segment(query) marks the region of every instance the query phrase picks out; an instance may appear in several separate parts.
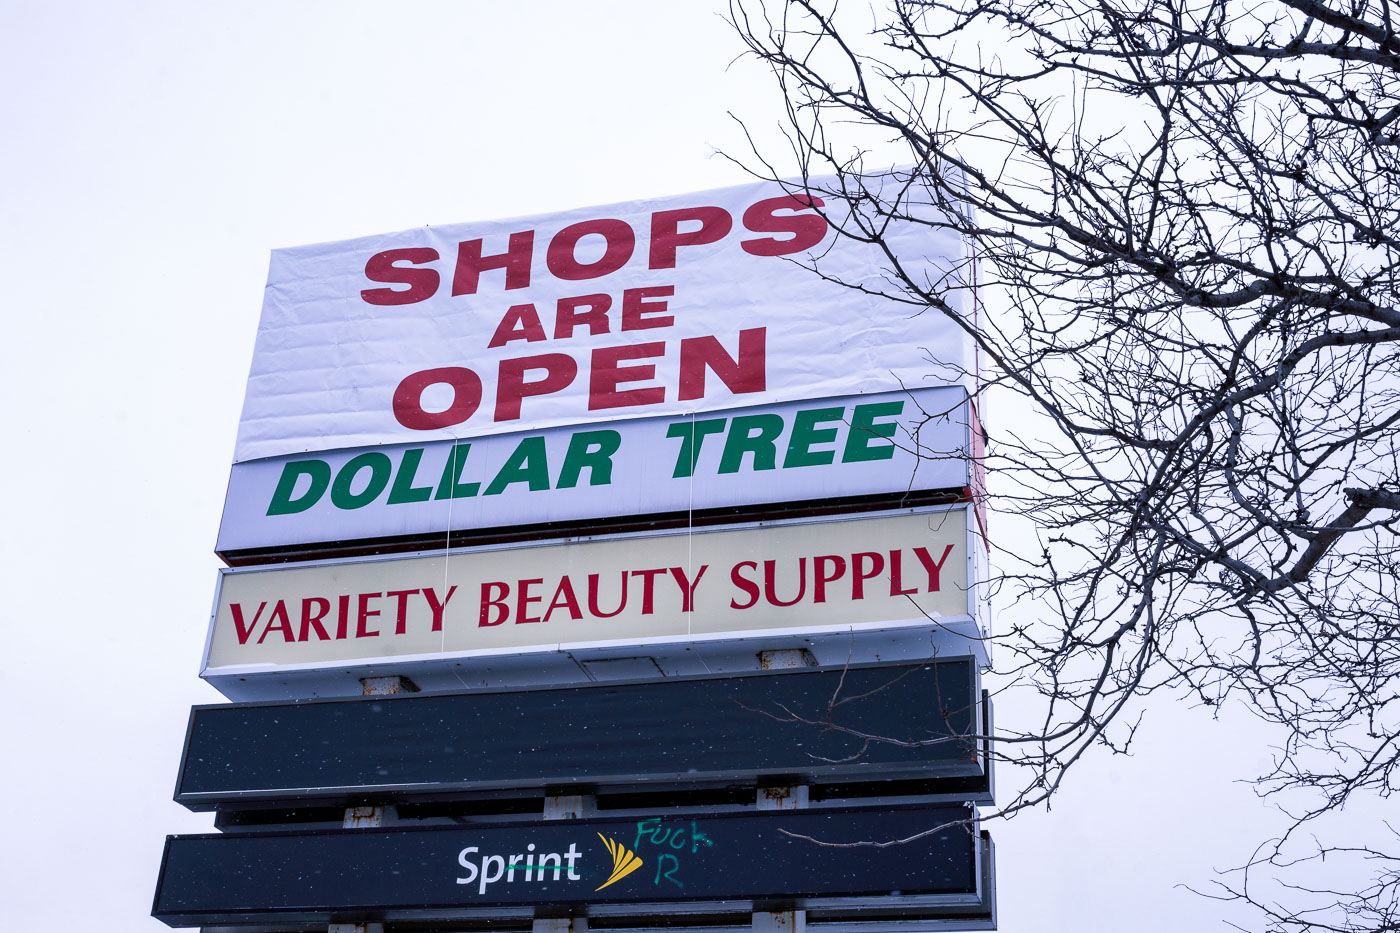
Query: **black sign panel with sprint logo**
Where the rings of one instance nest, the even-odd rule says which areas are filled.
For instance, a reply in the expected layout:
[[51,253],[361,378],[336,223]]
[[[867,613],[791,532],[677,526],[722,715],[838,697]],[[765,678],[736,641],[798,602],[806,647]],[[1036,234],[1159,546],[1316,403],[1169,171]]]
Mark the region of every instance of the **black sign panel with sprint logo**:
[[[292,921],[318,924],[338,919],[444,919],[540,908],[687,902],[803,903],[805,899],[867,898],[896,894],[966,904],[980,897],[979,839],[970,823],[974,810],[963,805],[899,808],[831,809],[442,827],[168,837],[153,914],[172,926]],[[903,845],[884,847],[829,845],[900,839],[922,830],[936,830]]]

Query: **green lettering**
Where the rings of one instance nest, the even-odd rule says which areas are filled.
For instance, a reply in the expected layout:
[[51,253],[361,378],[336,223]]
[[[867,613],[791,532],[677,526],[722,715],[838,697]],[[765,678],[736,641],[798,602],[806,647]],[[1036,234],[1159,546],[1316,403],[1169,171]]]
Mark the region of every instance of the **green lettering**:
[[476,496],[481,484],[476,482],[462,483],[461,476],[471,444],[467,442],[454,444],[446,461],[435,496],[437,500]]
[[822,422],[840,421],[845,411],[844,406],[797,411],[783,465],[784,468],[831,464],[835,457],[835,450],[811,450],[814,444],[834,443],[839,433],[836,427],[819,429],[814,426]]
[[528,484],[529,491],[549,490],[549,475],[544,437],[525,437],[512,453],[485,491],[485,495],[498,495],[510,485],[523,482]]
[[[387,485],[393,470],[392,463],[386,454],[376,451],[359,454],[347,462],[337,474],[331,489],[331,500],[336,507],[343,510],[357,509],[371,502],[381,494]],[[358,494],[350,492],[358,472],[365,468],[370,469],[370,477],[362,491]]]
[[776,466],[776,440],[782,433],[784,426],[783,418],[775,413],[733,417],[718,470],[720,474],[739,472],[745,453],[753,454],[753,471],[773,470]]
[[431,485],[418,487],[412,486],[423,452],[422,448],[410,448],[404,452],[387,501],[388,504],[394,504],[427,501],[431,495],[433,487]]
[[892,459],[896,447],[893,443],[872,445],[878,438],[889,438],[893,436],[897,426],[895,422],[874,422],[876,417],[897,415],[902,412],[904,401],[862,404],[855,406],[841,462],[854,462]]
[[721,418],[696,421],[692,419],[671,424],[668,428],[666,437],[682,437],[682,442],[673,473],[673,478],[691,477],[699,457],[700,451],[706,436],[723,432],[727,419]]
[[612,430],[600,430],[572,434],[555,488],[572,488],[577,485],[582,469],[587,468],[590,472],[589,486],[610,485],[613,463],[611,457],[620,448],[621,436],[619,432]]
[[637,826],[637,834],[632,847],[634,852],[639,851],[644,837],[653,834],[655,829],[659,827],[661,823],[660,818],[651,818],[643,821],[638,821]]
[[[331,471],[329,464],[319,459],[291,461],[285,464],[267,511],[267,516],[300,513],[312,507],[321,497],[330,483]],[[306,490],[300,497],[292,498],[297,485],[302,476],[308,477],[310,481]]]

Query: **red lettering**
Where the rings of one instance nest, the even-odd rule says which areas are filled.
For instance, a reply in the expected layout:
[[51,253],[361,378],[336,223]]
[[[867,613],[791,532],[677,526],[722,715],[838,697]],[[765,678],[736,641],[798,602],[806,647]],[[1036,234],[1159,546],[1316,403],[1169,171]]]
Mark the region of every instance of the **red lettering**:
[[348,635],[348,624],[350,599],[349,595],[339,595],[337,602],[337,630],[336,639],[341,640],[346,639]]
[[523,304],[509,307],[488,344],[489,348],[499,347],[513,340],[542,341],[547,339],[534,304]]
[[626,571],[622,571],[621,575],[619,604],[617,609],[611,612],[605,613],[601,611],[598,605],[599,579],[599,574],[589,574],[588,579],[588,608],[591,615],[598,618],[611,618],[622,612],[627,602],[627,587],[628,575]]
[[[329,600],[319,597],[310,597],[302,599],[301,612],[301,626],[298,641],[305,642],[309,640],[310,629],[314,628],[319,640],[329,640],[330,636],[320,623],[330,610]],[[315,605],[317,611],[313,614],[310,609]]]
[[543,617],[543,621],[547,623],[554,611],[558,608],[566,608],[572,620],[579,620],[583,617],[570,580],[567,575],[562,577],[553,597]]
[[592,352],[588,410],[625,407],[664,402],[665,390],[662,386],[641,387],[618,392],[618,384],[653,379],[655,375],[655,364],[620,366],[620,361],[664,356],[665,342],[654,342],[643,344],[596,349]]
[[[507,583],[494,581],[481,584],[480,612],[478,626],[483,627],[496,626],[506,621],[510,614],[510,610],[505,601],[509,594],[510,587]],[[492,606],[500,610],[500,616],[493,620],[489,618],[491,614],[489,610]],[[498,591],[494,598],[490,595],[494,589]]]
[[705,397],[706,369],[714,372],[733,394],[741,394],[764,391],[766,387],[766,327],[740,330],[737,361],[731,357],[714,336],[686,338],[681,341],[679,369],[679,401]]
[[668,569],[681,589],[683,598],[682,607],[682,612],[693,612],[695,590],[709,565],[702,565],[693,581],[689,580],[683,567],[672,567]]
[[431,588],[423,588],[423,594],[429,605],[432,616],[431,630],[435,632],[443,630],[443,618],[445,607],[455,593],[457,586],[453,585],[448,590],[445,597],[439,603],[435,591]]
[[[630,226],[621,220],[609,219],[598,219],[571,224],[558,232],[552,239],[547,250],[546,263],[549,271],[559,279],[576,280],[595,278],[615,272],[627,263],[635,247],[635,236]],[[586,264],[578,262],[575,255],[577,245],[582,238],[590,235],[602,235],[606,242],[604,254],[598,260]]]
[[[554,335],[555,339],[571,338],[577,326],[587,324],[590,336],[609,332],[609,323],[607,313],[611,306],[611,297],[605,294],[595,294],[569,298],[559,299],[557,303]],[[587,311],[579,311],[580,307],[586,307]]]
[[[443,367],[413,373],[400,382],[393,395],[392,404],[395,417],[401,425],[412,430],[432,430],[455,425],[465,421],[475,413],[481,401],[482,389],[481,380],[472,370],[460,367]],[[449,384],[453,390],[453,402],[447,409],[439,412],[428,412],[422,406],[422,394],[430,386],[439,383]]]
[[797,595],[791,600],[783,601],[777,597],[775,584],[776,572],[776,560],[764,560],[764,596],[770,604],[780,607],[792,606],[801,600],[805,594],[806,584],[806,557],[798,558],[799,584]]
[[890,586],[890,596],[909,595],[917,593],[917,587],[906,590],[902,588],[902,550],[891,550],[889,554]]
[[418,266],[439,259],[437,250],[425,247],[386,250],[370,257],[365,266],[365,277],[372,282],[409,285],[407,289],[399,290],[387,288],[361,290],[362,299],[370,305],[389,306],[413,303],[432,297],[440,283],[439,273],[432,268],[399,267],[396,263],[405,262]]
[[412,590],[388,591],[385,595],[397,600],[395,623],[395,634],[400,635],[405,634],[406,628],[406,617],[408,597],[421,591],[417,589]]
[[929,551],[923,547],[914,547],[914,552],[919,559],[927,574],[929,583],[928,592],[938,592],[940,588],[940,574],[941,568],[947,560],[954,547],[952,544],[947,544],[939,561],[935,564],[932,560]]
[[[564,354],[553,353],[501,361],[497,383],[497,395],[494,421],[514,420],[520,418],[522,398],[545,395],[561,390],[572,382],[577,373],[577,364],[573,358]],[[544,370],[544,378],[531,382],[525,381],[524,376],[529,370]]]
[[530,588],[543,582],[542,577],[532,579],[522,579],[517,582],[516,624],[536,623],[541,621],[540,617],[528,616],[529,604],[542,601],[542,596],[536,595],[530,595]]
[[668,310],[668,303],[663,300],[647,300],[674,296],[674,286],[651,286],[647,287],[627,289],[623,291],[622,314],[620,330],[624,331],[664,327],[674,325],[674,316],[652,317]]
[[630,572],[634,576],[641,576],[643,580],[643,594],[641,614],[653,614],[654,609],[653,600],[654,580],[656,576],[667,572],[666,568],[656,568],[658,569],[637,570]]
[[822,207],[824,203],[821,199],[807,195],[799,196],[786,196],[762,200],[749,207],[743,215],[743,225],[752,232],[792,234],[788,239],[758,238],[741,241],[741,248],[753,256],[778,256],[799,252],[817,246],[826,235],[828,228],[827,219],[819,213],[777,215],[776,211],[803,211]]
[[[722,208],[711,206],[701,206],[653,213],[651,221],[649,269],[675,268],[676,264],[676,253],[679,246],[702,245],[717,242],[731,231],[733,223],[731,215]],[[700,226],[684,233],[679,230],[681,223],[697,222]]]
[[534,231],[524,231],[510,234],[506,253],[489,256],[482,256],[482,239],[459,242],[451,295],[476,294],[479,284],[479,276],[482,271],[497,269],[505,269],[505,291],[527,287],[530,281]]
[[266,608],[266,602],[262,601],[256,611],[252,622],[245,625],[242,607],[240,603],[231,603],[230,607],[234,621],[239,644],[245,644],[259,620],[261,613]]
[[752,561],[744,561],[735,565],[731,570],[731,582],[738,588],[742,590],[750,597],[748,602],[742,605],[732,599],[730,604],[733,609],[747,609],[755,606],[760,597],[760,589],[756,583],[743,577],[740,573],[740,568],[745,567],[757,570],[757,564]]
[[[846,560],[842,557],[834,555],[815,556],[813,565],[814,587],[813,603],[821,603],[826,601],[825,589],[826,584],[841,578],[846,570]],[[830,564],[833,569],[829,574],[823,570],[825,564]]]
[[[864,582],[878,575],[884,568],[884,556],[878,552],[861,552],[853,555],[852,560],[852,599],[856,600],[864,598]],[[869,559],[871,569],[867,572],[861,570],[864,559]]]
[[271,632],[275,630],[283,632],[284,642],[291,643],[296,641],[284,601],[279,599],[275,605],[267,627],[258,641],[259,646]]
[[358,595],[358,605],[356,638],[371,637],[376,637],[380,634],[377,629],[372,631],[367,629],[367,623],[369,619],[380,615],[380,610],[369,610],[368,605],[370,600],[382,597],[383,593],[362,593]]

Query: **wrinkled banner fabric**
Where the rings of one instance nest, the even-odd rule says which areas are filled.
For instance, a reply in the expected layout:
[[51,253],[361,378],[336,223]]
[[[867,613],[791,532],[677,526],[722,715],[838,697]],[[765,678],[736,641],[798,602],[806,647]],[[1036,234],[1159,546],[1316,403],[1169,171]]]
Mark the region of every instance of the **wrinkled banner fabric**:
[[[234,457],[236,462],[311,451],[472,437],[572,424],[664,415],[963,382],[973,369],[971,343],[957,323],[938,311],[877,296],[838,283],[890,289],[884,254],[835,232],[847,218],[841,202],[816,194],[821,178],[810,185],[765,183],[511,220],[450,225],[274,251]],[[887,239],[908,270],[964,314],[971,314],[966,255],[958,236],[935,226],[907,223],[887,230]],[[911,214],[928,217],[933,209],[910,205]]]

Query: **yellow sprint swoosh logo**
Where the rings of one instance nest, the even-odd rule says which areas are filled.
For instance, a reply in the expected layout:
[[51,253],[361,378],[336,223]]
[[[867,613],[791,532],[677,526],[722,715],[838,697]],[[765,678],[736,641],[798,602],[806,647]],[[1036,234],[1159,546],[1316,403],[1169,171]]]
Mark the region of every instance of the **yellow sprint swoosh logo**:
[[607,848],[613,860],[613,869],[607,880],[594,891],[600,890],[621,879],[642,866],[643,862],[637,855],[618,843],[598,833],[599,837]]

